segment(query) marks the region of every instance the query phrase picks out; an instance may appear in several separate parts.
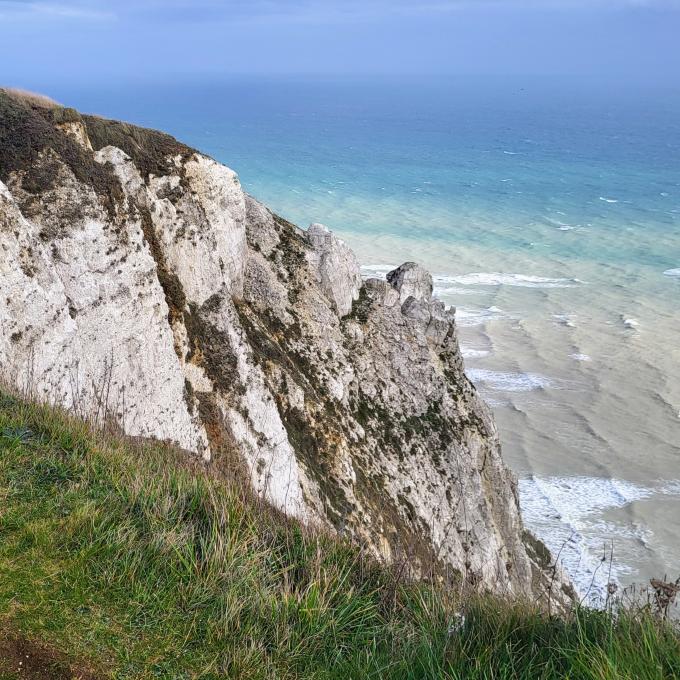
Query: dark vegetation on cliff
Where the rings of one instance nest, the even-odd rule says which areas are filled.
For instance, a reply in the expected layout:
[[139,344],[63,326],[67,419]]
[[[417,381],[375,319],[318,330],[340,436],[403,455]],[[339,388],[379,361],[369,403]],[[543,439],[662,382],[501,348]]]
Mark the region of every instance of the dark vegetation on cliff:
[[55,158],[45,157],[38,161],[42,153],[53,154],[65,162],[78,180],[91,186],[111,210],[122,195],[120,185],[110,167],[97,163],[89,153],[54,125],[80,120],[80,114],[73,109],[49,106],[44,100],[14,94],[0,88],[0,180],[7,182],[12,172],[22,173],[22,189],[31,194],[40,194],[52,188],[59,177]]
[[53,188],[59,177],[57,159],[63,161],[80,181],[92,187],[102,199],[111,216],[115,217],[115,208],[123,195],[119,182],[109,165],[96,162],[91,154],[62,129],[65,125],[77,123],[83,126],[95,152],[110,145],[120,148],[132,159],[144,177],[165,174],[171,170],[169,158],[185,159],[195,151],[165,133],[91,115],[80,114],[77,110],[59,105],[48,98],[31,93],[0,88],[0,180],[7,182],[11,173],[22,173],[21,187],[29,194],[39,195]]
[[565,618],[551,617],[529,604],[451,592],[436,586],[404,582],[400,565],[383,568],[343,541],[310,530],[276,513],[225,476],[160,443],[131,441],[95,430],[57,410],[32,404],[0,390],[0,678],[282,678],[541,678],[656,679],[680,677],[680,640],[675,630],[648,609],[624,610],[617,615],[580,608]]

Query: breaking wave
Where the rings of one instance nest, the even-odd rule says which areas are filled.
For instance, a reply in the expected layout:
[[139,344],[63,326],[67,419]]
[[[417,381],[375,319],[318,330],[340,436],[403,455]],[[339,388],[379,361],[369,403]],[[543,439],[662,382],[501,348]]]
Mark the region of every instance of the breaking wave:
[[577,286],[582,283],[579,279],[541,277],[522,274],[512,274],[496,272],[487,273],[483,272],[476,272],[455,276],[439,277],[439,282],[470,286],[509,286],[535,288],[565,288]]
[[485,350],[479,349],[463,346],[461,346],[460,350],[463,358],[468,359],[484,358],[490,355],[490,350]]
[[468,376],[474,383],[481,384],[493,390],[508,392],[524,392],[551,387],[553,384],[551,380],[545,376],[531,373],[504,372],[475,368],[471,368],[466,371]]
[[387,274],[391,271],[397,268],[398,265],[380,264],[361,265],[361,273],[364,278],[376,278],[385,279]]
[[469,327],[481,325],[490,321],[510,318],[507,314],[497,307],[493,306],[487,308],[478,308],[456,307],[456,322],[458,326]]
[[631,523],[606,520],[603,513],[608,510],[621,508],[656,495],[680,495],[680,480],[667,482],[658,487],[649,487],[618,479],[579,476],[573,477],[548,477],[532,476],[519,481],[520,502],[524,521],[546,544],[555,557],[559,554],[561,562],[581,596],[587,596],[593,602],[603,599],[608,579],[618,583],[620,576],[630,573],[630,569],[617,562],[615,554],[611,566],[603,563],[603,541],[613,541],[616,554],[616,541],[631,541],[645,546],[652,534],[649,528]]

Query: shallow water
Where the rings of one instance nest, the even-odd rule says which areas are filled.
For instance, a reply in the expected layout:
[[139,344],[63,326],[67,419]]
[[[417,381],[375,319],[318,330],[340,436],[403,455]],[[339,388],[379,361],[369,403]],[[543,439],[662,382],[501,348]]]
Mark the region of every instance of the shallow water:
[[[79,108],[164,129],[238,170],[246,190],[300,225],[320,220],[341,234],[357,250],[366,275],[382,275],[404,260],[416,260],[433,271],[437,295],[455,307],[468,372],[496,413],[507,463],[518,473],[524,519],[561,558],[582,591],[597,594],[610,576],[624,585],[680,570],[680,142],[680,91],[628,92],[581,84],[438,81],[427,83],[230,82],[102,91],[65,88],[53,94]],[[600,561],[605,548],[613,551],[612,563]]]

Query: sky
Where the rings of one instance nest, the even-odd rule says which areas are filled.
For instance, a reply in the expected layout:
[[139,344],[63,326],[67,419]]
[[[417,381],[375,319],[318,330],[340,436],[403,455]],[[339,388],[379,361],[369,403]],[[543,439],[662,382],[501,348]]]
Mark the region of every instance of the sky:
[[380,75],[403,77],[444,74],[481,75],[536,75],[600,79],[618,82],[651,80],[674,85],[680,84],[680,0],[122,0],[0,0],[0,84],[29,88],[44,87],[54,82],[136,82],[238,75],[311,75],[365,77]]

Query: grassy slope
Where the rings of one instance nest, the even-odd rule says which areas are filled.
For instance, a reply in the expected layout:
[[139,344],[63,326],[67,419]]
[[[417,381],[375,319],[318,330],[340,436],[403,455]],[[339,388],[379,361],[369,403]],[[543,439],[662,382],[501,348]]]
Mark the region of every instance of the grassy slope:
[[[94,670],[96,677],[135,678],[576,678],[680,678],[680,643],[676,634],[650,617],[623,615],[615,621],[603,613],[581,610],[568,621],[546,617],[526,605],[506,603],[489,598],[470,600],[463,608],[451,594],[423,585],[397,583],[394,572],[374,565],[352,547],[287,521],[220,477],[161,444],[136,444],[97,434],[58,411],[25,403],[0,392],[0,635],[36,640]],[[0,658],[0,679],[28,676],[14,674]],[[466,612],[461,626],[458,610]]]

